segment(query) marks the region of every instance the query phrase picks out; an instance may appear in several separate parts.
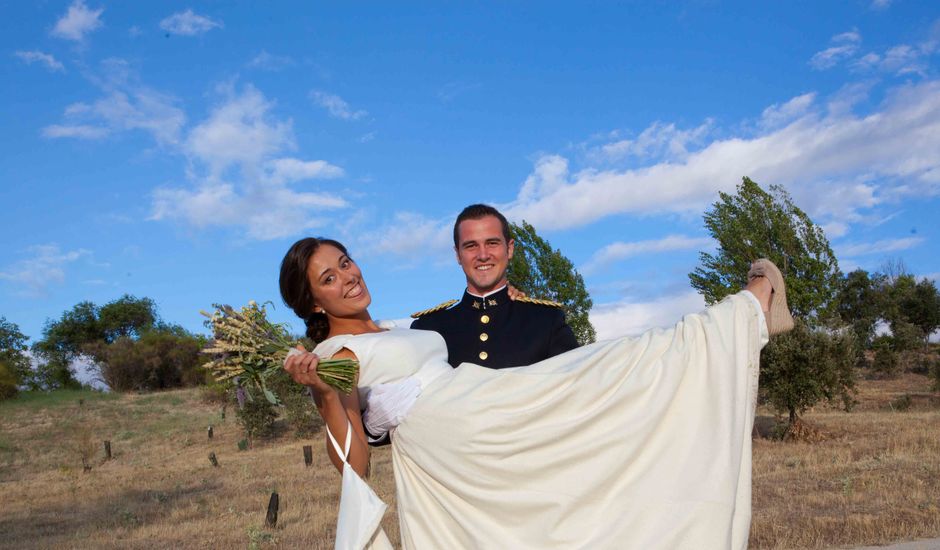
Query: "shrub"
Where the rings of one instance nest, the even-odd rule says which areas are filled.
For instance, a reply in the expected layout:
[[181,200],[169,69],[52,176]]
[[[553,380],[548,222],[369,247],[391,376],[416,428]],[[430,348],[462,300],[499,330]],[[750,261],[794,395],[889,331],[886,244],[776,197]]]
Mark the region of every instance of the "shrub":
[[906,351],[923,349],[925,340],[923,330],[915,324],[904,321],[896,321],[891,324],[891,328],[893,340],[893,348],[897,351]]
[[17,380],[16,376],[5,362],[0,362],[0,401],[14,397],[18,394]]
[[802,321],[798,321],[793,331],[772,340],[762,351],[760,374],[760,396],[778,410],[788,412],[790,427],[794,427],[800,414],[824,398],[831,403],[839,399],[847,410],[853,406],[855,352],[854,333],[848,330],[832,332],[825,330],[813,330]]
[[88,354],[96,358],[101,377],[112,390],[118,391],[141,390],[154,390],[185,386],[195,386],[205,382],[205,373],[200,365],[206,360],[200,353],[203,344],[202,340],[175,327],[163,327],[143,332],[137,340],[127,337],[120,337],[110,344],[100,341],[85,346]]
[[246,397],[240,401],[236,409],[236,416],[245,433],[247,439],[252,442],[257,438],[269,437],[275,433],[275,422],[277,418],[277,412],[274,405],[268,402],[260,392],[254,393],[246,388],[242,388]]
[[894,410],[903,412],[909,410],[913,403],[911,394],[904,394],[893,400],[890,407]]
[[268,386],[281,398],[284,417],[297,436],[307,436],[316,432],[322,425],[322,420],[310,396],[307,388],[294,382],[286,372],[282,370],[276,373],[268,379]]
[[896,354],[887,343],[879,343],[876,349],[874,360],[872,364],[873,373],[880,378],[892,378],[897,376],[899,369],[899,362]]

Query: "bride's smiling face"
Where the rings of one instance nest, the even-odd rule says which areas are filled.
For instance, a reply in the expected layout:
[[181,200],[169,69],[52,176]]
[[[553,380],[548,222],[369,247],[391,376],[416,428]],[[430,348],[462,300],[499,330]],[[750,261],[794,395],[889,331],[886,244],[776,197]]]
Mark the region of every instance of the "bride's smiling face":
[[357,314],[365,310],[371,302],[371,297],[358,266],[344,253],[332,245],[326,244],[320,246],[310,259],[307,268],[307,276],[316,305],[316,311],[323,311],[334,317],[345,317]]

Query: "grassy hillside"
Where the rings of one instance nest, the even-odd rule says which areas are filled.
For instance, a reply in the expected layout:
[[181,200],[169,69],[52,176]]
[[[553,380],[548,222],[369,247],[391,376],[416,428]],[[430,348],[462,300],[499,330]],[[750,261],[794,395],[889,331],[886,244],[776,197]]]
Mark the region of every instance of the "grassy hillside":
[[[0,548],[307,547],[331,549],[340,476],[328,465],[320,434],[305,442],[284,434],[244,452],[237,449],[241,435],[232,413],[223,421],[220,406],[204,403],[195,389],[145,395],[113,395],[89,392],[25,395],[0,407]],[[925,377],[907,375],[893,382],[862,382],[856,412],[848,413],[820,408],[806,417],[825,431],[828,439],[814,444],[783,443],[759,438],[754,445],[754,515],[751,548],[812,548],[875,543],[940,535],[940,396],[922,391],[929,386]],[[374,453],[371,481],[381,497],[394,508],[391,462],[386,448]],[[276,529],[264,528],[265,509],[272,490],[280,493],[281,511]],[[399,536],[393,509],[383,523],[393,541]],[[306,468],[303,461],[302,445],[314,445],[314,466]],[[102,443],[111,440],[113,459],[105,462]],[[207,458],[212,451],[221,465],[215,469]],[[206,430],[212,424],[215,438],[208,440]]]

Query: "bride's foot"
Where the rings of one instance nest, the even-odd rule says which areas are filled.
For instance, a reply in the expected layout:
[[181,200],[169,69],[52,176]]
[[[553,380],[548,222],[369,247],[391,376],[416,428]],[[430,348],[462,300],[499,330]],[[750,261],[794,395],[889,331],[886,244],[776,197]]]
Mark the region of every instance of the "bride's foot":
[[[791,330],[795,324],[787,305],[785,284],[781,273],[775,264],[767,259],[759,259],[752,263],[748,276],[748,290],[756,290],[760,293],[755,293],[761,303],[768,306],[764,313],[770,337]],[[768,297],[766,289],[761,289],[761,279],[769,283],[770,292]]]

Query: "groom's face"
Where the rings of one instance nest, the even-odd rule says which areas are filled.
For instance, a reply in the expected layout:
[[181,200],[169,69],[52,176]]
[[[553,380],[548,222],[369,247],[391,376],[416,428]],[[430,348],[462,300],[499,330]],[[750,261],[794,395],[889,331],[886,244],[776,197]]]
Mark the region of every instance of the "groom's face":
[[506,274],[509,262],[513,253],[513,240],[507,242],[504,238],[500,221],[494,216],[485,216],[479,219],[470,219],[462,221],[458,228],[458,242],[456,250],[457,260],[466,275],[468,290],[474,294],[483,295],[506,284],[507,280]]

